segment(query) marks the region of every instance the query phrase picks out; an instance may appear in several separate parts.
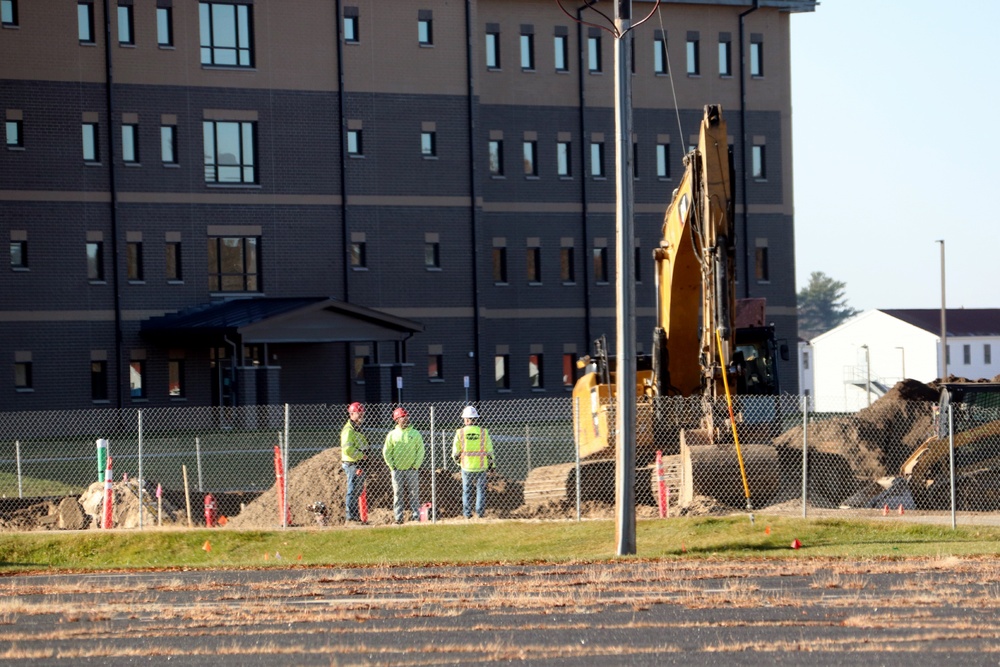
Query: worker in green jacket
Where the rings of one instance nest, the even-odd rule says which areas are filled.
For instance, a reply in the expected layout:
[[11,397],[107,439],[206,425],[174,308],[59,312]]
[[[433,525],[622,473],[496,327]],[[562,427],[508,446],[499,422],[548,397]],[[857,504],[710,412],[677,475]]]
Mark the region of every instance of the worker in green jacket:
[[364,487],[366,473],[365,468],[365,460],[368,441],[360,429],[364,416],[364,408],[362,404],[355,402],[348,406],[348,420],[341,431],[340,440],[342,467],[347,477],[347,488],[345,498],[347,523],[362,521],[359,508],[359,500]]
[[395,409],[392,415],[396,425],[386,436],[383,452],[383,457],[390,471],[394,496],[394,514],[396,524],[402,524],[404,519],[404,493],[407,497],[411,512],[411,520],[419,521],[419,469],[423,461],[425,449],[421,433],[409,425],[407,411],[400,407]]
[[487,484],[487,471],[495,465],[492,441],[487,429],[474,423],[480,417],[474,406],[466,406],[461,414],[465,425],[456,431],[453,442],[452,458],[461,468],[463,495],[463,513],[466,519],[471,519],[471,511],[470,494],[472,485],[476,486],[476,497],[475,512],[482,519],[485,511]]

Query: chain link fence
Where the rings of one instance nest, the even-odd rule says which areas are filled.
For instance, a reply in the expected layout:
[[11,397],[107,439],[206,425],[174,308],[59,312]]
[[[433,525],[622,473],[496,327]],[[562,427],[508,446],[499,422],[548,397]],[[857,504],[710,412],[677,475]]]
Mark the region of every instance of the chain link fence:
[[[737,396],[733,402],[666,398],[640,402],[637,412],[635,491],[638,518],[751,511],[796,516],[862,518],[904,513],[913,518],[975,522],[1000,517],[1000,407],[993,405],[949,405],[942,416],[930,395],[914,400],[888,395],[858,413],[832,414],[807,411],[798,396]],[[223,525],[240,529],[343,524],[347,480],[341,466],[340,433],[348,418],[345,405],[269,405],[230,408],[198,407],[8,413],[0,421],[0,530]],[[614,408],[599,402],[598,417],[569,397],[477,402],[480,424],[491,434],[495,466],[487,473],[486,518],[576,519],[615,516]],[[464,403],[406,404],[411,424],[422,436],[425,454],[420,470],[420,521],[463,520],[463,482],[452,448]],[[391,475],[381,455],[395,405],[368,405],[361,429],[368,442],[363,512],[369,524],[388,524],[394,520]],[[610,428],[607,449],[579,460],[574,439],[603,419]],[[103,461],[100,444],[105,443],[110,466]]]

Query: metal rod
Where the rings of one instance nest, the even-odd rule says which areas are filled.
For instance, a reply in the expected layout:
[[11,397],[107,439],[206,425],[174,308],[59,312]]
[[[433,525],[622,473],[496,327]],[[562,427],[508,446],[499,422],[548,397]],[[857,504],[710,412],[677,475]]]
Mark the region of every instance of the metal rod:
[[200,437],[196,436],[195,438],[196,456],[197,477],[198,483],[198,491],[203,493],[202,465],[200,443]]
[[[431,521],[436,524],[437,505],[436,498],[436,476],[435,453],[435,448],[433,445],[435,434],[435,413],[434,406],[430,405],[430,442],[432,443],[431,450]],[[442,441],[444,436],[442,432]]]
[[803,431],[802,454],[802,519],[807,518],[808,462],[808,396],[802,395]]
[[948,408],[948,422],[949,444],[950,468],[951,498],[951,517],[953,530],[956,530],[956,497],[957,499],[956,488],[955,451],[953,413],[953,407],[951,401],[949,401]]
[[23,499],[23,484],[21,464],[20,443],[18,439],[15,441],[18,487],[18,497]]
[[142,410],[139,408],[137,417],[138,437],[138,477],[137,481],[138,487],[139,509],[139,517],[138,526],[141,531],[143,527],[143,475],[142,468],[143,458],[142,454],[143,442],[143,429]]

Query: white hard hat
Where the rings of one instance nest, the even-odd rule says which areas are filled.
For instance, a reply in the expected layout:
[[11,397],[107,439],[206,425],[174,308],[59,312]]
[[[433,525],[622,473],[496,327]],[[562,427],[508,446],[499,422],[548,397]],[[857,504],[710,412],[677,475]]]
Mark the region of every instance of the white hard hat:
[[463,410],[462,415],[461,415],[463,419],[474,419],[480,417],[475,407],[471,406],[466,406]]

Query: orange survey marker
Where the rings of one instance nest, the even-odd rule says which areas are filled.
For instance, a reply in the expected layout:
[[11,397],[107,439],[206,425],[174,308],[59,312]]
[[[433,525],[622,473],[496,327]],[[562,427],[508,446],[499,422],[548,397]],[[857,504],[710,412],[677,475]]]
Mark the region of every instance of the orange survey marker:
[[291,519],[290,510],[287,504],[285,496],[285,482],[283,465],[280,447],[275,444],[274,451],[274,460],[278,506],[278,520],[285,526],[291,525]]
[[112,458],[108,455],[107,463],[107,467],[105,475],[105,494],[102,528],[109,529],[113,527],[113,487],[112,482],[113,478],[112,467]]

